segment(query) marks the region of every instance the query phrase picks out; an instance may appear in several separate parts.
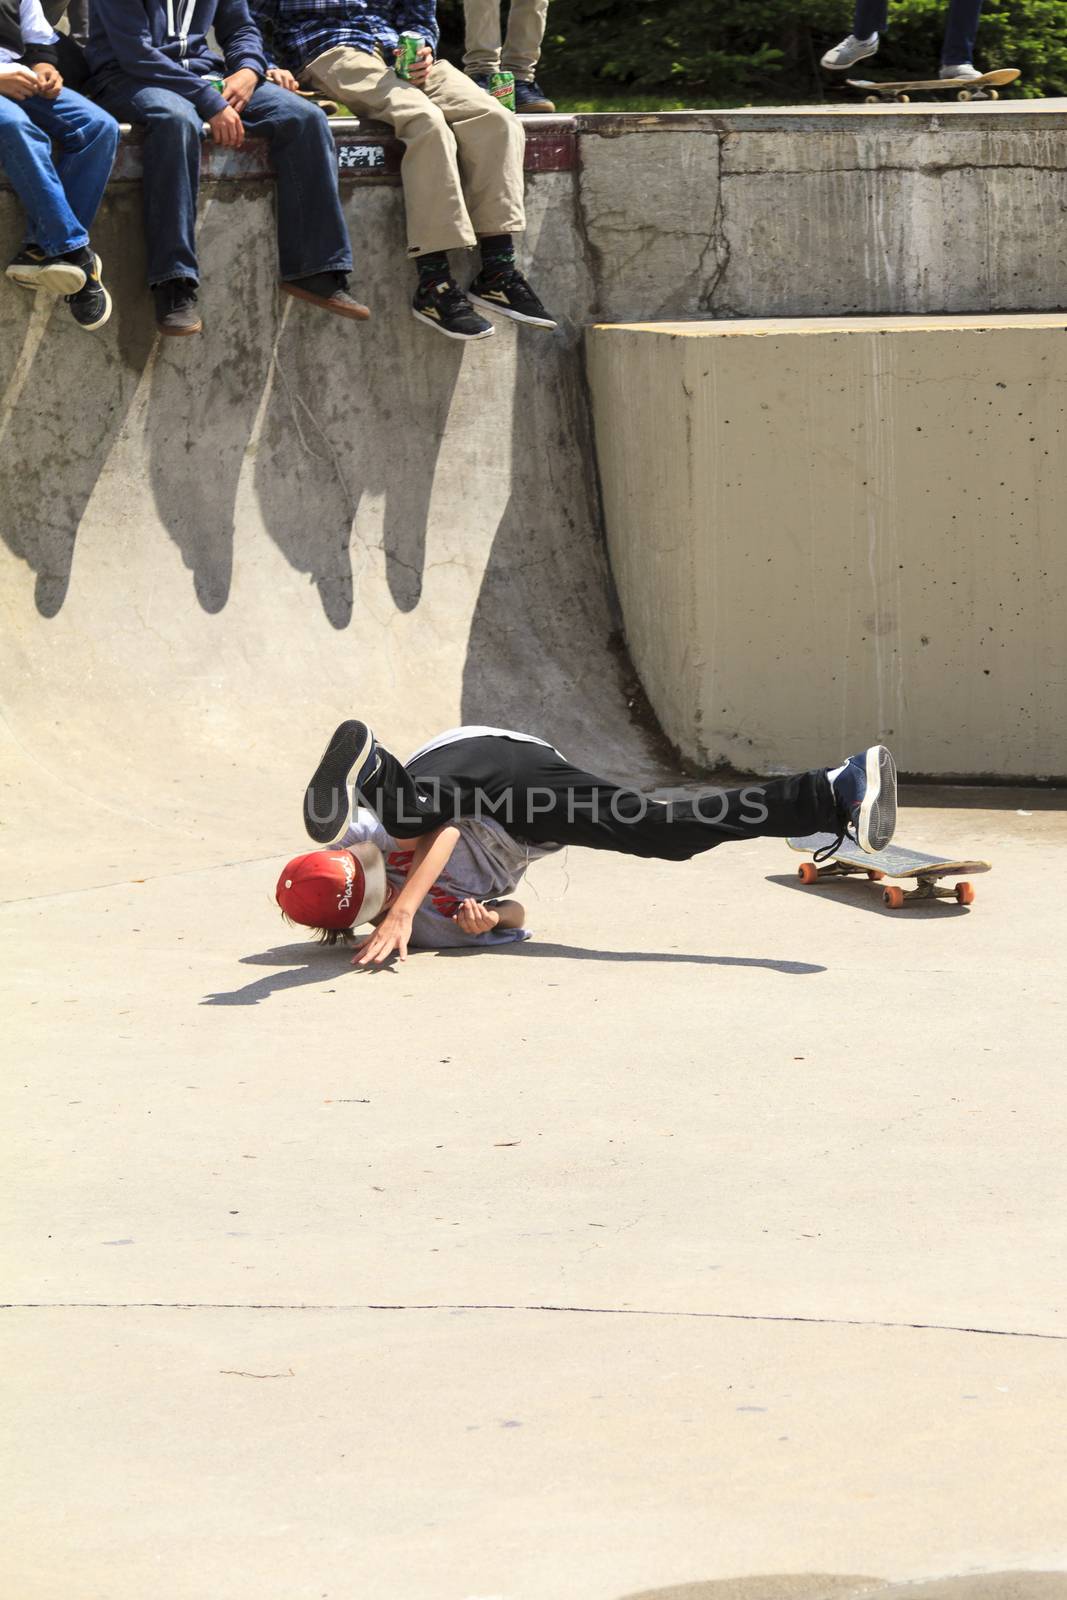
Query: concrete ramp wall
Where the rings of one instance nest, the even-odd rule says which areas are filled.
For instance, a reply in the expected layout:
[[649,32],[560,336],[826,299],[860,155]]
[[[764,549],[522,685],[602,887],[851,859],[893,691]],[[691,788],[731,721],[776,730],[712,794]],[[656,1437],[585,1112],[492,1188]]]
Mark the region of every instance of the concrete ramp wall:
[[1037,317],[728,322],[597,326],[588,334],[588,355],[610,552],[634,660],[665,731],[693,761],[767,772],[832,761],[877,737],[891,742],[903,770],[946,778],[1067,778],[1067,545],[1062,534],[1067,497],[1067,318]]
[[[528,727],[619,773],[655,777],[646,742],[627,717],[599,516],[578,331],[592,294],[583,259],[574,252],[572,171],[531,175],[528,262],[544,296],[563,310],[556,334],[501,324],[494,338],[463,348],[415,324],[409,309],[413,272],[406,260],[397,180],[344,185],[360,290],[374,310],[370,324],[345,323],[276,293],[271,184],[254,176],[206,182],[201,210],[204,337],[159,341],[143,281],[139,186],[121,179],[113,185],[96,234],[117,309],[100,338],[77,330],[63,304],[0,285],[2,503],[0,507],[0,768],[7,835],[54,840],[78,823],[79,849],[40,860],[48,887],[142,872],[149,858],[179,865],[299,847],[299,789],[334,720],[359,711],[401,751],[462,720]],[[3,248],[14,252],[20,222],[11,196],[3,196]],[[6,892],[19,893],[25,865],[5,851]]]

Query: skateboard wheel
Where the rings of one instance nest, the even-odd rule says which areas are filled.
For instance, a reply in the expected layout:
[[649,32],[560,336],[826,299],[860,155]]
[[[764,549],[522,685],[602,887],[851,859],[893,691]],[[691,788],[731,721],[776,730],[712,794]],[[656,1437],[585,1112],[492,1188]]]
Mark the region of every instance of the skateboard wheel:
[[955,897],[958,903],[962,905],[969,905],[973,903],[975,898],[975,893],[973,885],[967,881],[960,881],[955,887]]
[[970,102],[974,96],[972,92],[967,90],[959,90],[956,97],[959,102]]
[[806,862],[801,865],[798,870],[798,877],[803,884],[809,885],[815,883],[818,877],[818,868],[814,863]]
[[879,882],[884,879],[885,873],[876,869],[868,869],[867,874],[868,881]]
[[905,104],[911,103],[910,102],[911,97],[906,93],[902,93],[895,97],[898,103]]
[[878,104],[880,100],[879,96],[875,94],[870,94],[865,97],[865,103],[871,105]]
[[992,100],[999,100],[1000,97],[998,89],[992,89],[988,91],[988,98]]
[[896,886],[890,886],[883,891],[883,902],[890,909],[901,909],[904,903],[904,891]]

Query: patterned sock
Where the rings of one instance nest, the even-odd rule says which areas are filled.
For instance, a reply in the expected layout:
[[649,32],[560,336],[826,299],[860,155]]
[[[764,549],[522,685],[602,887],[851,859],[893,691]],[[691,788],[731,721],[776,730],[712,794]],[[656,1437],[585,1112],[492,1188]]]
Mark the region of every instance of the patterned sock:
[[509,234],[483,237],[480,241],[480,249],[483,273],[489,278],[504,277],[516,267],[514,237]]
[[416,258],[416,267],[420,286],[443,278],[449,278],[451,274],[447,253],[443,251],[425,253]]

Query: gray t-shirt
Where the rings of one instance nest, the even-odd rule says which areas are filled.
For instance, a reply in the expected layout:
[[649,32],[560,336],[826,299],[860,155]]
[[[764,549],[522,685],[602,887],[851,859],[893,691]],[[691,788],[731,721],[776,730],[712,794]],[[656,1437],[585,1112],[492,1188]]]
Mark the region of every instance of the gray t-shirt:
[[[531,863],[559,850],[560,845],[530,845],[514,838],[492,819],[460,819],[456,824],[460,836],[446,866],[413,917],[411,945],[430,949],[502,944],[530,938],[528,930],[496,928],[478,936],[464,933],[453,919],[461,901],[469,897],[483,902],[511,896]],[[396,888],[402,887],[411,868],[412,852],[400,850],[372,811],[361,806],[355,811],[349,828],[341,842],[343,848],[364,841],[378,846],[385,858],[387,879]]]

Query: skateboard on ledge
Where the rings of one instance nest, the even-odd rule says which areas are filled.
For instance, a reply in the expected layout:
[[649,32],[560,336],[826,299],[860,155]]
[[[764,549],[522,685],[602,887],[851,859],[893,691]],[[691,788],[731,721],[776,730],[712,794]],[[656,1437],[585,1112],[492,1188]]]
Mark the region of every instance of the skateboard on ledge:
[[1021,75],[1021,68],[1004,68],[992,71],[973,79],[937,79],[890,82],[848,78],[847,85],[864,93],[866,103],[873,104],[891,101],[898,103],[910,103],[911,91],[954,93],[956,100],[963,102],[999,98],[999,89],[1017,80]]
[[[951,898],[961,905],[970,905],[976,896],[973,886],[963,875],[984,873],[991,870],[991,864],[983,861],[940,857],[892,844],[879,853],[867,853],[849,840],[844,840],[824,862],[807,861],[798,868],[799,880],[807,886],[831,877],[865,875],[869,880],[880,882],[886,878],[914,879],[916,887],[908,890],[893,883],[882,890],[883,903],[890,909],[899,909],[908,903]],[[786,842],[795,851],[814,854],[835,844],[835,834],[822,833],[801,837],[789,837]],[[938,879],[959,878],[963,880],[950,886],[941,884]]]

